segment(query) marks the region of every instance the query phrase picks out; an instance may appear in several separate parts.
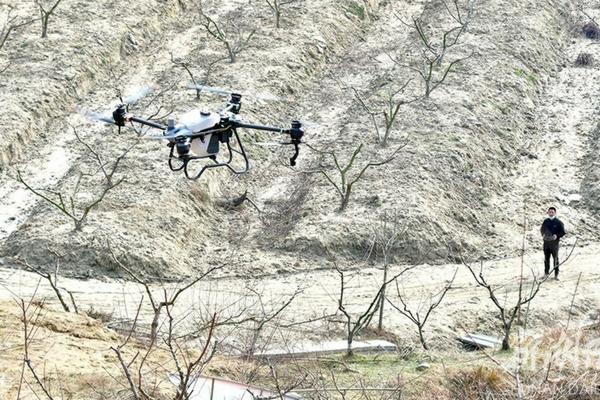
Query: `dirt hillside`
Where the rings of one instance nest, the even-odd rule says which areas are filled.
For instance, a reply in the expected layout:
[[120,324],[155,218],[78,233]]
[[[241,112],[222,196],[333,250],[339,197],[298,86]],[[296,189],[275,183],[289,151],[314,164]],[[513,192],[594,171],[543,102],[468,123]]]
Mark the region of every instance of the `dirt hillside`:
[[[63,214],[31,195],[13,178],[17,169],[31,185],[69,194],[82,172],[90,171],[94,162],[88,150],[75,140],[74,130],[105,158],[116,157],[135,140],[135,135],[89,122],[74,110],[108,111],[119,88],[126,96],[149,84],[162,95],[152,101],[179,115],[192,107],[217,108],[225,99],[204,93],[199,102],[185,87],[190,80],[185,70],[170,60],[186,61],[196,76],[205,77],[210,63],[226,55],[222,45],[201,28],[195,6],[152,1],[125,17],[94,5],[72,1],[55,15],[48,40],[39,40],[36,24],[19,30],[2,52],[2,58],[15,64],[5,72],[2,102],[13,127],[2,138],[5,144],[2,188],[4,241],[2,255],[21,255],[41,266],[53,264],[51,249],[63,254],[62,272],[82,277],[121,275],[106,252],[109,245],[131,266],[152,276],[181,277],[201,267],[228,259],[228,274],[246,275],[308,270],[321,267],[325,248],[350,262],[362,260],[382,210],[398,210],[406,233],[393,252],[397,261],[442,262],[459,249],[469,258],[511,255],[518,249],[522,216],[539,223],[547,205],[556,205],[567,224],[569,233],[583,244],[596,240],[593,134],[598,68],[574,66],[579,51],[598,52],[579,30],[585,18],[572,1],[526,2],[494,0],[470,2],[473,11],[460,42],[446,56],[448,61],[466,57],[428,98],[422,98],[423,83],[411,68],[419,62],[418,35],[404,23],[418,17],[434,38],[455,23],[439,1],[381,2],[368,9],[356,2],[300,2],[289,7],[278,30],[265,3],[230,2],[226,8],[207,1],[203,7],[220,22],[234,17],[242,30],[255,31],[250,47],[240,54],[235,64],[220,60],[205,80],[208,84],[247,92],[242,115],[246,121],[287,126],[294,117],[305,121],[306,139],[314,148],[336,152],[345,161],[360,142],[364,143],[353,174],[366,162],[384,159],[400,144],[407,143],[394,160],[383,166],[370,168],[355,186],[347,209],[339,213],[337,193],[321,175],[307,173],[323,167],[333,173],[331,160],[304,147],[295,170],[282,166],[290,149],[272,151],[254,143],[273,139],[267,134],[244,133],[254,169],[240,178],[218,170],[193,183],[169,171],[166,165],[167,149],[153,141],[143,142],[127,155],[117,175],[126,178],[90,214],[86,225],[78,232]],[[410,80],[403,97],[417,100],[401,106],[387,147],[378,146],[369,117],[354,99],[350,86],[377,108],[376,98]],[[98,189],[98,179],[82,180],[78,201],[84,205]],[[223,205],[246,191],[262,213],[247,203],[234,209]],[[133,109],[146,116],[158,108],[146,97]],[[531,228],[528,239],[537,244],[536,228]]]

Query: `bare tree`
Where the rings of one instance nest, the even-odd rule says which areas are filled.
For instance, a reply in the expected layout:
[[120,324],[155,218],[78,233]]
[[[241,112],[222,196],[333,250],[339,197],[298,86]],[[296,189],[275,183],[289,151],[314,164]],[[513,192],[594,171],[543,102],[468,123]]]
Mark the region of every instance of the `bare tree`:
[[487,291],[490,298],[500,313],[500,318],[502,322],[503,337],[502,344],[502,350],[510,350],[510,336],[513,324],[517,318],[522,307],[532,301],[538,293],[542,285],[547,279],[547,277],[540,279],[532,272],[533,279],[527,292],[525,285],[525,257],[526,239],[527,219],[524,217],[523,228],[523,234],[520,261],[520,272],[517,289],[517,296],[513,303],[509,305],[499,299],[498,292],[503,285],[497,284],[492,284],[485,278],[483,270],[483,261],[480,262],[479,272],[476,273],[474,267],[463,260],[463,263],[468,269],[474,278],[476,283]]
[[381,298],[386,286],[397,279],[407,271],[411,269],[411,267],[406,268],[383,283],[378,289],[376,293],[369,303],[366,309],[356,317],[346,308],[345,299],[345,294],[347,287],[347,282],[345,273],[334,260],[334,267],[340,278],[340,292],[338,300],[338,309],[345,318],[347,341],[347,356],[353,356],[353,351],[352,344],[355,336],[368,326],[378,309],[381,302]]
[[147,295],[154,314],[151,326],[150,338],[151,342],[156,340],[158,333],[159,322],[162,312],[166,307],[173,306],[180,295],[206,277],[212,273],[223,268],[223,265],[212,267],[190,281],[170,295],[163,289],[162,300],[157,299],[150,288],[149,283],[141,278],[130,269],[123,264],[115,254],[110,245],[107,245],[113,261],[136,282],[142,285]]
[[449,290],[450,290],[456,276],[457,271],[456,269],[451,279],[445,282],[444,286],[436,293],[430,293],[426,299],[421,298],[417,307],[416,310],[410,309],[408,303],[407,296],[396,280],[397,297],[403,307],[400,307],[394,303],[388,298],[387,300],[391,306],[403,315],[408,318],[411,322],[417,326],[419,337],[421,344],[425,350],[430,350],[424,338],[423,329],[429,318],[433,310],[438,307]]
[[338,211],[342,212],[346,209],[354,186],[363,176],[366,171],[371,167],[380,166],[388,163],[393,160],[401,149],[405,147],[407,143],[403,144],[393,151],[391,155],[381,161],[370,161],[361,168],[360,171],[353,176],[349,176],[349,172],[353,169],[356,160],[363,147],[363,142],[356,147],[345,166],[341,164],[335,151],[326,151],[315,149],[314,147],[307,145],[314,151],[332,159],[334,164],[334,173],[337,173],[338,177],[334,177],[333,173],[325,169],[321,169],[310,171],[305,171],[305,173],[318,173],[323,175],[327,181],[336,191],[340,198],[340,203]]
[[34,0],[39,9],[40,13],[40,17],[42,28],[41,38],[46,38],[47,36],[48,26],[50,17],[55,11],[58,6],[62,0],[56,0],[46,5],[44,0]]
[[1,5],[6,8],[4,21],[0,22],[0,50],[3,48],[12,32],[31,23],[35,21],[34,19],[26,19],[24,20],[18,16],[14,15],[15,7],[11,5]]
[[157,386],[151,387],[149,392],[146,382],[155,376],[163,373],[163,367],[159,366],[155,367],[150,366],[150,354],[160,349],[170,356],[172,364],[175,365],[177,382],[174,382],[176,390],[173,400],[180,400],[189,399],[191,385],[212,358],[216,351],[216,343],[213,339],[217,316],[213,315],[211,323],[205,333],[204,342],[201,346],[201,351],[197,352],[196,347],[191,348],[187,343],[177,337],[174,330],[176,323],[172,313],[175,301],[164,306],[167,317],[167,330],[162,343],[154,339],[147,343],[142,351],[137,351],[130,360],[126,360],[125,349],[133,336],[136,330],[141,308],[144,300],[142,295],[134,320],[125,339],[117,346],[112,346],[111,349],[116,355],[123,374],[126,380],[126,384],[120,383],[128,389],[129,394],[136,400],[150,400],[156,398]]
[[280,316],[283,311],[288,308],[297,296],[303,291],[299,288],[279,305],[273,307],[273,304],[265,304],[262,293],[256,290],[249,288],[257,297],[259,307],[258,311],[247,317],[241,322],[251,322],[252,326],[250,332],[249,342],[247,343],[247,347],[244,352],[246,357],[251,357],[255,354],[259,340],[266,326]]
[[[465,33],[473,15],[474,6],[477,0],[469,0],[466,6],[466,13],[458,0],[452,0],[450,5],[444,0],[443,3],[447,12],[456,25],[449,29],[444,31],[440,38],[436,42],[431,36],[426,27],[426,23],[419,18],[413,18],[411,23],[405,23],[397,14],[396,16],[403,24],[416,31],[420,47],[420,57],[417,67],[408,66],[420,76],[424,84],[424,97],[429,98],[431,93],[444,83],[446,79],[455,66],[471,57],[472,54],[464,57],[458,57],[449,62],[445,60],[447,54],[452,48],[458,44],[461,37]],[[390,56],[393,61],[400,66],[403,66],[402,62]]]
[[[31,359],[30,346],[33,341],[42,317],[42,310],[44,309],[33,301],[37,292],[37,287],[31,300],[26,303],[22,298],[14,299],[19,308],[21,315],[21,320],[23,328],[23,359],[17,392],[17,399],[21,399],[21,392],[25,383],[39,400],[41,398],[33,387],[39,388],[43,394],[44,398],[50,400],[54,400],[45,373],[41,377],[35,368]],[[25,374],[27,369],[34,379],[34,387],[27,380]]]
[[203,303],[201,310],[195,310],[194,314],[197,320],[194,325],[198,328],[189,335],[193,337],[204,331],[211,323],[212,315],[217,314],[221,317],[215,326],[221,329],[232,329],[226,336],[231,339],[227,345],[229,349],[240,354],[246,359],[250,359],[254,357],[262,357],[258,353],[265,350],[270,343],[275,333],[281,333],[280,329],[300,325],[328,317],[317,318],[307,321],[296,322],[288,325],[281,323],[285,315],[285,311],[299,295],[303,292],[301,288],[297,288],[293,293],[275,298],[267,298],[263,292],[248,285],[239,295],[233,296],[228,294],[220,301],[226,304],[218,304]]
[[281,15],[284,7],[288,5],[300,1],[298,0],[265,0],[265,1],[269,7],[270,7],[274,14],[275,18],[275,22],[276,28],[280,29],[280,25]]
[[190,386],[213,357],[216,351],[217,343],[212,343],[217,319],[217,314],[213,315],[208,330],[205,334],[204,344],[199,353],[195,354],[195,349],[192,350],[188,347],[183,347],[175,337],[173,329],[174,325],[174,319],[171,313],[171,304],[165,308],[168,316],[168,333],[166,343],[177,370],[177,374],[179,382],[174,400],[182,400],[189,399],[190,392],[189,389]]
[[[31,192],[42,199],[47,203],[60,211],[72,220],[76,231],[80,231],[87,221],[89,213],[98,206],[105,198],[107,194],[121,184],[125,178],[114,179],[115,174],[118,170],[121,163],[128,154],[139,142],[139,140],[135,141],[134,144],[128,147],[111,162],[103,159],[89,144],[82,140],[75,129],[73,128],[78,141],[85,147],[92,156],[96,164],[96,170],[92,173],[87,173],[80,171],[73,186],[70,191],[55,191],[47,189],[39,189],[35,188],[26,181],[19,170],[16,171],[16,180],[22,184]],[[83,181],[87,179],[91,184],[96,180],[95,177],[101,171],[102,181],[101,185],[94,185],[99,188],[92,199],[88,201],[79,203],[78,199]]]
[[[371,228],[372,232],[371,244],[367,252],[367,259],[373,256],[378,256],[382,259],[383,267],[383,284],[387,281],[389,267],[391,262],[393,250],[397,244],[399,239],[404,235],[408,228],[401,220],[399,212],[395,211],[391,212],[385,210],[379,217],[378,222],[373,224]],[[386,296],[384,287],[380,298],[378,324],[378,330],[383,331],[383,320]]]
[[[409,104],[418,100],[418,98],[407,100],[402,97],[405,90],[411,80],[408,80],[397,89],[388,88],[385,96],[381,96],[375,101],[373,105],[369,105],[366,100],[355,87],[349,87],[353,92],[355,100],[364,111],[370,116],[376,135],[377,142],[384,148],[387,144],[400,110],[403,105]],[[383,125],[381,128],[380,118],[383,118]],[[374,106],[378,108],[378,112],[373,110]]]
[[234,17],[227,17],[224,22],[217,22],[204,12],[201,0],[197,4],[200,17],[200,22],[208,34],[225,46],[230,62],[235,63],[239,54],[249,47],[251,41],[255,33],[255,29],[249,30],[245,29],[236,22]]
[[201,85],[209,85],[209,81],[212,73],[215,66],[226,58],[219,58],[212,60],[204,62],[202,66],[204,69],[204,74],[202,80],[198,81],[196,77],[192,71],[190,64],[184,61],[180,61],[175,59],[171,52],[171,61],[173,64],[182,68],[186,71],[191,80],[196,91],[196,99],[199,100],[202,90]]
[[63,290],[69,295],[72,307],[74,312],[78,313],[79,311],[72,292],[65,288],[58,285],[58,275],[60,267],[60,259],[62,256],[50,249],[47,249],[55,255],[55,265],[53,273],[45,272],[40,268],[32,265],[26,261],[19,258],[14,259],[18,264],[23,266],[27,270],[35,273],[41,277],[47,280],[58,299],[64,311],[71,312],[71,310],[60,291]]

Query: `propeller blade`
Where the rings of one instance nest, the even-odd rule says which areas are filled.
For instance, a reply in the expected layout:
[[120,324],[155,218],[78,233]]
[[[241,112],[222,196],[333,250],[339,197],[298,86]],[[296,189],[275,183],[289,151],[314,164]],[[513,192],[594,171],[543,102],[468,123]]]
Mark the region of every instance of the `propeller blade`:
[[138,103],[141,99],[150,94],[153,92],[153,88],[147,85],[145,85],[140,88],[136,89],[133,94],[124,98],[123,101],[125,104],[134,105]]
[[173,140],[179,137],[186,136],[186,135],[147,135],[142,137],[144,138],[142,139],[155,140]]
[[321,127],[321,124],[314,121],[308,119],[300,118],[299,120],[301,123],[303,128],[317,128],[317,129]]
[[254,144],[261,146],[262,146],[268,147],[273,146],[291,145],[294,143],[288,142],[257,142]]
[[220,88],[203,85],[197,85],[192,84],[188,85],[189,90],[190,89],[204,91],[222,95],[231,95],[233,92],[225,90]]
[[115,124],[115,122],[112,116],[107,115],[95,112],[86,112],[88,113],[83,113],[84,116],[89,119],[93,121],[99,122],[103,122],[107,124]]
[[[199,85],[189,84],[187,88],[194,90],[204,91],[217,94],[222,95],[228,96],[235,92],[220,88],[203,85]],[[252,98],[259,100],[266,101],[281,101],[283,100],[279,97],[269,93],[253,93],[255,94],[244,95],[243,93],[243,97],[247,97]]]

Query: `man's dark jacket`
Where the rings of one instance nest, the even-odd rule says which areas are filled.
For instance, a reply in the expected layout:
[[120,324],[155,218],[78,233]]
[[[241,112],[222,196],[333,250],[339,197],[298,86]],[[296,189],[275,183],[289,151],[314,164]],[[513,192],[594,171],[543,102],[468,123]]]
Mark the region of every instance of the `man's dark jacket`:
[[552,241],[552,236],[556,235],[558,240],[565,235],[564,224],[557,218],[552,219],[546,218],[543,223],[541,227],[541,233],[543,236],[545,241]]

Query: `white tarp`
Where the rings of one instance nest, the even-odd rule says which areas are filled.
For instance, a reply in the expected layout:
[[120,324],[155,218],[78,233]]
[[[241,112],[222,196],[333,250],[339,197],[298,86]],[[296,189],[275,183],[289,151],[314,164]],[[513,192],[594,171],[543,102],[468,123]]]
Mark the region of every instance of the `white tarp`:
[[[279,394],[267,390],[219,378],[201,376],[188,386],[188,392],[190,395],[190,400],[237,400],[280,399]],[[293,393],[283,394],[283,400],[299,400],[301,397]],[[179,380],[177,376],[172,375],[171,380],[174,384],[178,384]]]

